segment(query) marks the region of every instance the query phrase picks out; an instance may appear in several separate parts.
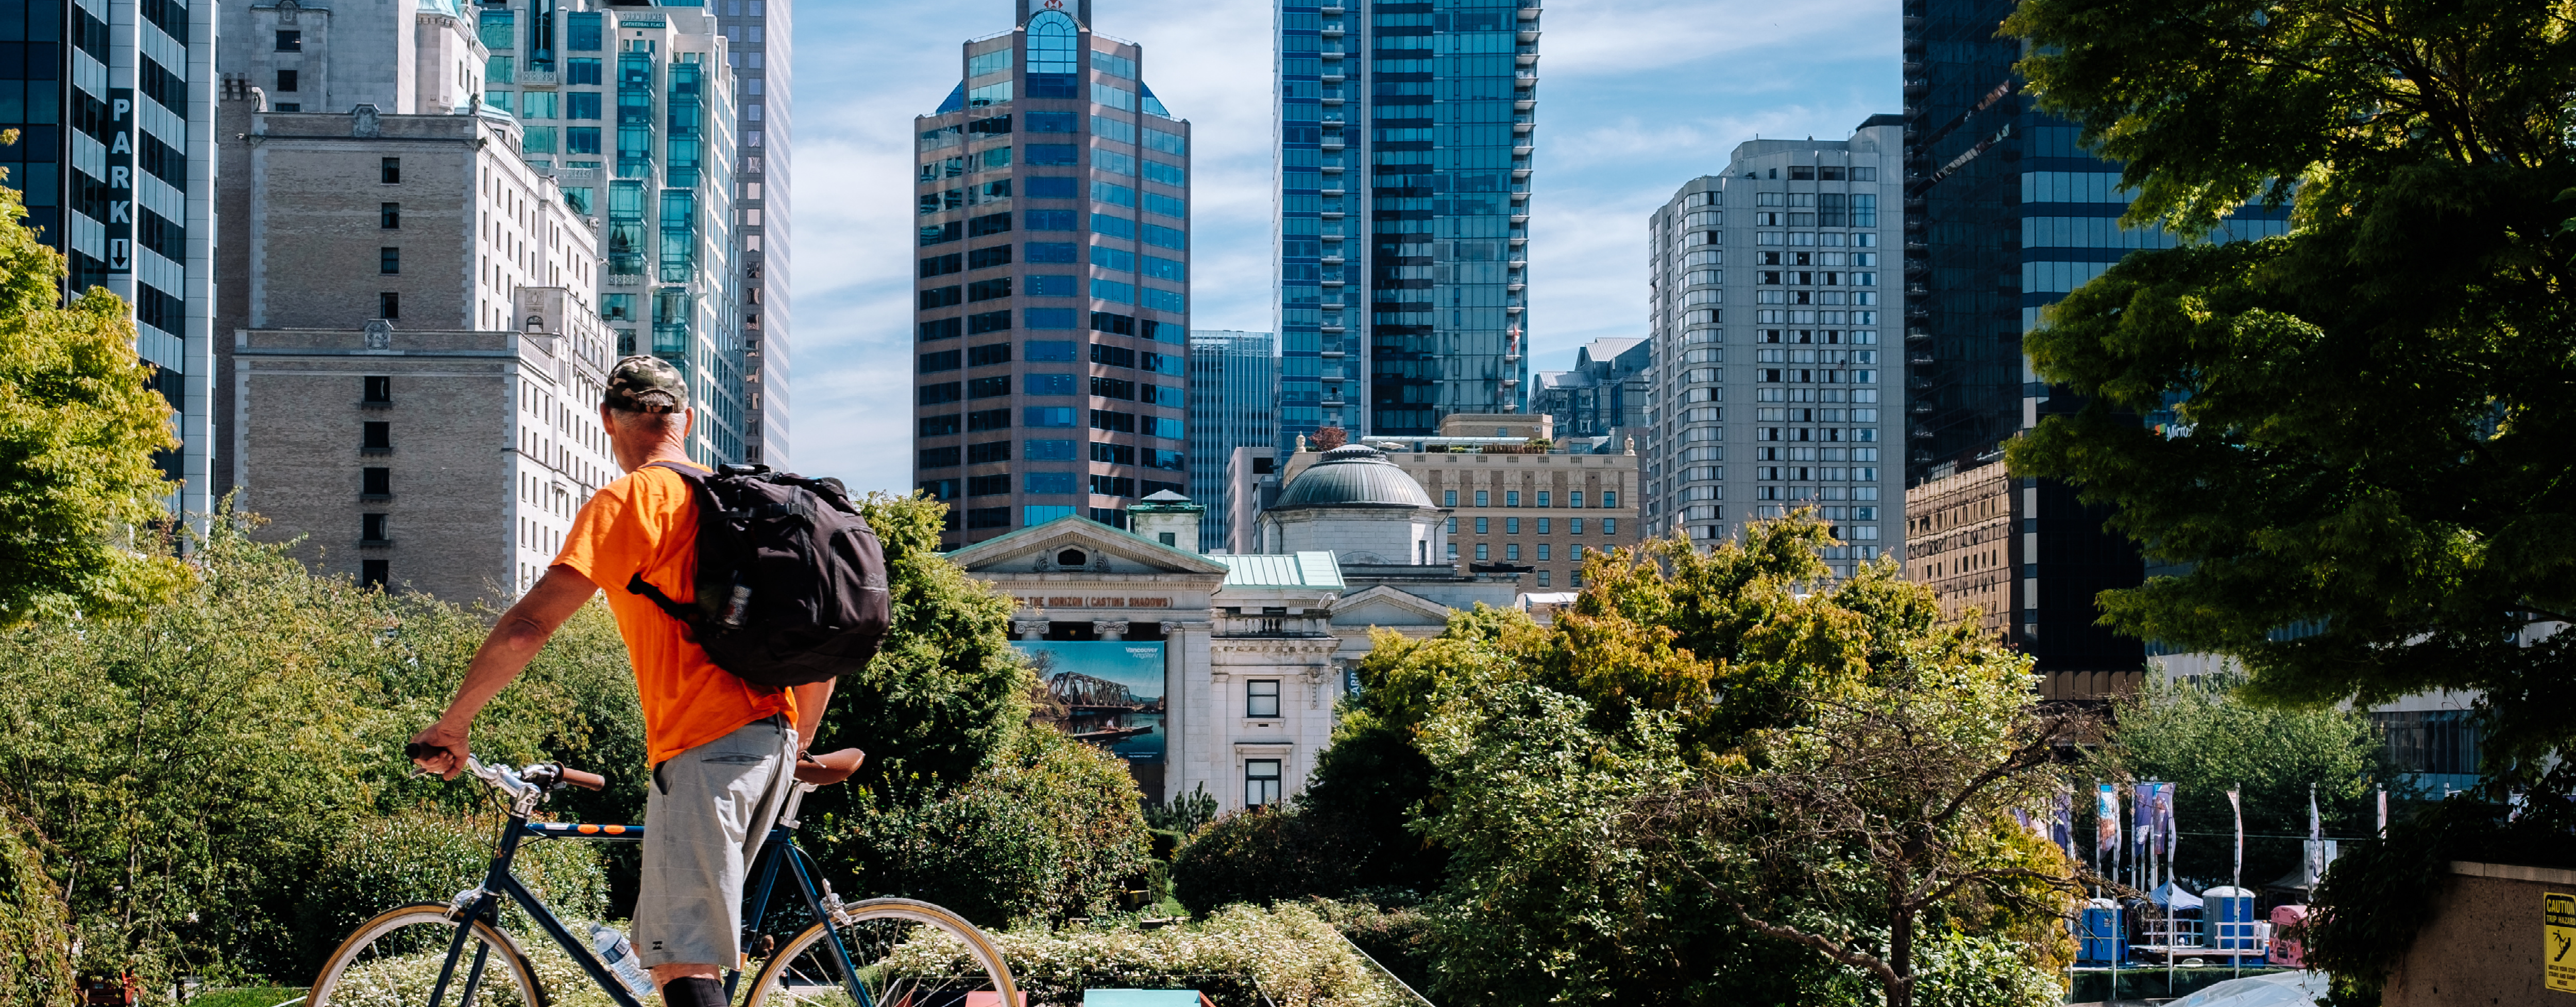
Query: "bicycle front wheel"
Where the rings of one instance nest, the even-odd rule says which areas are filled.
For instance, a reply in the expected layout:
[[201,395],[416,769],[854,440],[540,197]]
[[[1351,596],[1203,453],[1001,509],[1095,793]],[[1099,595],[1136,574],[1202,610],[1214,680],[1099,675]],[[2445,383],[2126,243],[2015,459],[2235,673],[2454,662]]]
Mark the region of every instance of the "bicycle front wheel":
[[[308,1007],[413,1007],[430,1003],[458,926],[442,903],[417,903],[396,908],[364,923],[327,960],[309,992]],[[483,920],[475,921],[449,979],[442,1003],[498,1007],[542,1007],[530,961],[508,936]]]
[[[819,923],[797,934],[762,965],[743,1007],[854,1007],[907,1004],[917,1007],[1016,1007],[1018,1000],[1008,968],[997,947],[971,923],[936,905],[909,899],[878,898],[850,904],[846,924]],[[852,997],[853,985],[865,992],[865,1002]]]

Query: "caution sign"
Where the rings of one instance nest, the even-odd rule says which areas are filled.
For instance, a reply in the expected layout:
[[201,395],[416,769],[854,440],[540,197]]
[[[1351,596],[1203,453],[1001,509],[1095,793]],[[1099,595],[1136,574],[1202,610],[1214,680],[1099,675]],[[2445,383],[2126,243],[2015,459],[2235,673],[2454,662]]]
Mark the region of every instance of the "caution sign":
[[2553,893],[2544,893],[2544,986],[2551,990],[2576,993],[2576,895]]

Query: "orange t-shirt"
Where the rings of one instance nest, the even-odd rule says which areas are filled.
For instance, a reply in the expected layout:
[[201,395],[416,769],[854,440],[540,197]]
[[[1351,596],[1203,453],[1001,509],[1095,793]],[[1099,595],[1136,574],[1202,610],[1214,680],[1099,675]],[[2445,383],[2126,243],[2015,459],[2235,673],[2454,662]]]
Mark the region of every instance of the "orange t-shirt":
[[554,563],[573,569],[604,590],[635,670],[646,727],[649,764],[657,764],[773,714],[796,718],[792,691],[754,686],[717,666],[682,624],[646,597],[626,589],[636,573],[669,597],[684,604],[694,599],[697,505],[684,478],[666,469],[644,468],[610,483],[581,508]]

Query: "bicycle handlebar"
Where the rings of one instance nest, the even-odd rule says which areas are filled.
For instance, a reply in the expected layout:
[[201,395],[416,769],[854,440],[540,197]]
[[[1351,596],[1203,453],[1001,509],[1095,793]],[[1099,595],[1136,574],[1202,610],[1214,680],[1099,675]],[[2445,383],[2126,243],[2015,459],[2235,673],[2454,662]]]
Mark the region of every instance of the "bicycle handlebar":
[[[544,788],[557,784],[568,785],[595,791],[603,790],[607,782],[603,776],[554,764],[534,764],[517,774],[510,774],[505,767],[493,767],[500,770],[499,774],[487,772],[481,763],[469,755],[467,769],[470,774],[498,785],[504,785],[496,776],[505,776]],[[445,749],[412,741],[406,744],[404,752],[406,759],[416,761],[442,753]]]

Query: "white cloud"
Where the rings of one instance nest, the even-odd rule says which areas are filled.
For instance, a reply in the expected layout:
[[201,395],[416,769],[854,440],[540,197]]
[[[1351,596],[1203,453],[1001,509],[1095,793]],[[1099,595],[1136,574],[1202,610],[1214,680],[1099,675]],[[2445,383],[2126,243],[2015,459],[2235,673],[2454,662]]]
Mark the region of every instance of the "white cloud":
[[[1645,315],[1645,217],[1684,181],[1721,168],[1731,148],[1757,134],[1840,137],[1870,113],[1898,110],[1895,0],[1828,0],[1800,5],[1723,0],[1553,0],[1544,17],[1531,247],[1533,369],[1567,367],[1575,347],[1595,337],[1642,335]],[[808,4],[796,10],[793,196],[791,461],[800,471],[841,476],[855,488],[901,490],[910,485],[913,116],[933,109],[957,83],[963,41],[1008,27],[1012,5],[997,1],[950,5]],[[1272,6],[1248,1],[1102,0],[1094,8],[1099,30],[1143,45],[1145,83],[1193,128],[1193,321],[1196,328],[1272,329]]]

